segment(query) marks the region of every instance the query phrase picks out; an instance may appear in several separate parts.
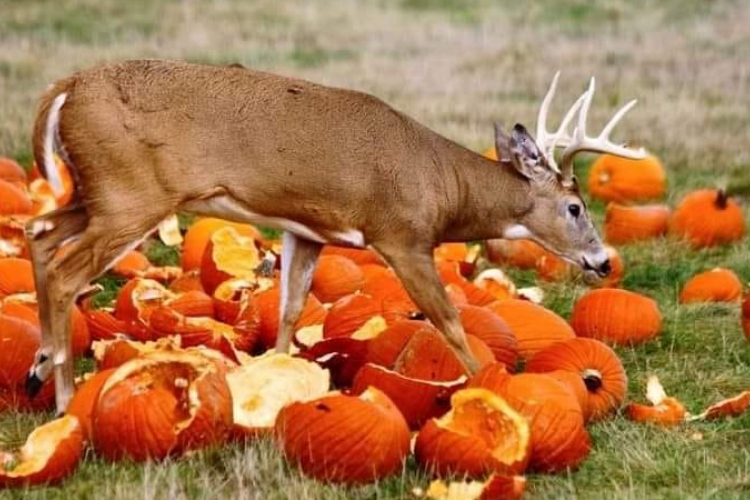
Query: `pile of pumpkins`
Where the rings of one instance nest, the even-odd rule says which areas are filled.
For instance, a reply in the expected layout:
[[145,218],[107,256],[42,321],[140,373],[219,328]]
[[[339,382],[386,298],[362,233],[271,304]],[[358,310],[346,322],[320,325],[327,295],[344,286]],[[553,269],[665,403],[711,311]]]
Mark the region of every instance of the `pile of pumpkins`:
[[[13,486],[61,481],[74,471],[87,445],[107,460],[160,460],[204,447],[271,436],[289,461],[310,477],[327,482],[362,485],[399,472],[412,453],[421,467],[438,477],[459,474],[471,482],[448,484],[437,481],[424,493],[433,498],[446,498],[457,488],[483,499],[520,498],[525,488],[525,471],[555,473],[579,466],[593,446],[586,425],[613,416],[627,396],[627,374],[611,345],[635,345],[656,338],[663,326],[658,304],[644,295],[613,287],[624,270],[621,261],[614,281],[584,294],[576,301],[569,322],[524,294],[500,269],[477,270],[479,247],[452,243],[435,248],[436,266],[448,296],[458,310],[470,347],[482,368],[470,375],[441,335],[419,311],[392,270],[373,251],[325,246],[313,274],[312,288],[295,329],[291,354],[274,353],[279,321],[280,242],[266,239],[252,226],[206,218],[197,220],[183,233],[174,228],[159,234],[169,244],[181,246],[180,267],[156,267],[137,249],[124,256],[110,272],[126,281],[112,303],[97,308],[91,292],[79,298],[71,319],[75,355],[94,357],[97,370],[81,377],[67,414],[35,429],[20,449],[1,452],[0,485]],[[22,411],[48,410],[53,405],[53,381],[49,381],[36,399],[28,400],[21,387],[41,340],[33,278],[22,229],[27,218],[66,203],[58,194],[38,205],[44,179],[27,180],[24,170],[0,161],[0,191],[11,185],[21,202],[0,205],[0,342],[13,348],[0,351],[0,405]],[[698,244],[725,242],[744,234],[744,227],[722,232],[710,226],[721,218],[704,215],[710,209],[730,218],[736,204],[715,193],[681,205],[667,224],[621,222],[617,210],[640,222],[642,209],[652,219],[652,208],[610,206],[605,227],[606,240],[618,245],[630,227],[638,227],[636,240],[673,231]],[[682,301],[740,300],[743,286],[729,270],[714,270],[685,284]],[[487,254],[507,266],[545,268],[538,262],[550,255],[530,242],[502,243],[501,251]],[[649,394],[652,405],[630,405],[625,413],[632,418],[665,424],[662,407],[673,403],[656,382]],[[619,175],[602,156],[590,175],[620,202],[633,199],[633,192],[617,188]],[[742,395],[705,414],[707,418],[737,414],[750,405],[750,394]],[[750,331],[750,302],[744,302],[744,326]],[[627,179],[637,189],[656,182]],[[548,274],[559,280],[567,270]],[[659,165],[652,159],[635,164]]]

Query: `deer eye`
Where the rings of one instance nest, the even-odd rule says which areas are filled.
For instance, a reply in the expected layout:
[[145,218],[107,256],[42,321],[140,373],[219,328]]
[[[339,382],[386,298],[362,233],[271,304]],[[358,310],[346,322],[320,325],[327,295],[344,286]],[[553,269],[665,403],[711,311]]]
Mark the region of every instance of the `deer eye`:
[[578,218],[580,216],[581,210],[581,206],[577,204],[570,204],[568,207],[568,211],[574,218]]

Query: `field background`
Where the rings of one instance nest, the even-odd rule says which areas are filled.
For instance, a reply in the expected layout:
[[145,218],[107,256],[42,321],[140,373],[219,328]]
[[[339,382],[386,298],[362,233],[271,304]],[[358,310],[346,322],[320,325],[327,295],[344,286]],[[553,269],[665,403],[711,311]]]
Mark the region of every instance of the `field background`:
[[[750,1],[618,0],[463,1],[457,0],[302,1],[0,0],[0,153],[30,164],[29,134],[35,101],[47,84],[74,71],[102,62],[127,58],[171,58],[216,64],[239,64],[373,93],[443,134],[479,152],[492,144],[492,121],[521,122],[533,127],[537,106],[555,70],[564,70],[553,113],[558,117],[584,89],[589,76],[597,75],[598,89],[590,120],[594,131],[622,104],[636,96],[641,102],[618,128],[617,136],[641,144],[662,157],[668,169],[670,188],[667,202],[674,205],[686,191],[696,187],[747,184],[750,171]],[[659,339],[643,347],[618,349],[630,376],[630,397],[640,399],[647,374],[658,373],[668,390],[696,413],[712,402],[750,387],[750,347],[740,331],[737,306],[677,306],[679,287],[693,274],[720,265],[734,269],[746,283],[750,280],[750,244],[715,250],[694,252],[679,242],[664,240],[620,248],[628,268],[624,286],[657,298],[665,318],[665,330]],[[750,499],[750,414],[732,421],[688,425],[672,430],[633,425],[620,416],[591,427],[595,451],[576,473],[529,477],[528,499]],[[62,487],[0,493],[1,498],[109,498],[381,499],[412,498],[411,489],[428,482],[410,461],[402,475],[358,490],[320,486],[287,467],[269,442],[205,452],[164,465],[105,464],[90,453],[74,477]],[[586,287],[576,283],[549,286],[545,304],[565,316]],[[46,416],[3,415],[0,419],[2,435],[21,435]],[[600,220],[604,205],[594,202],[592,208]],[[533,282],[532,275],[516,274],[521,283]],[[588,161],[579,162],[579,174],[585,176]]]

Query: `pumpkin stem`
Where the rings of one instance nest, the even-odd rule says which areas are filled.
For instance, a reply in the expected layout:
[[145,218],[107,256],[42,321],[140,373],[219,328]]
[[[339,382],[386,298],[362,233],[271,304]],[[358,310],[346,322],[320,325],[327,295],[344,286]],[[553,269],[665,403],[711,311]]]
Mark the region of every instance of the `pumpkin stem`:
[[719,209],[726,209],[727,206],[728,196],[727,192],[725,188],[722,188],[717,191],[717,196],[715,202],[715,206]]
[[596,391],[602,387],[602,376],[599,370],[591,369],[585,369],[581,374],[582,377],[587,389],[592,392]]

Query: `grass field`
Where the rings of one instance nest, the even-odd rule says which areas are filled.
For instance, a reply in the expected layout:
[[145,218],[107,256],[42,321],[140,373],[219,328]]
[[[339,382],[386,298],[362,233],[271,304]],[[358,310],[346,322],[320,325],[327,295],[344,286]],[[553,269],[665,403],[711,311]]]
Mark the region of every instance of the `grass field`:
[[[641,144],[662,157],[668,169],[670,187],[667,202],[673,205],[691,188],[748,182],[750,167],[750,3],[739,0],[610,0],[470,1],[454,0],[198,1],[0,0],[0,153],[30,163],[29,133],[35,101],[48,83],[75,70],[108,60],[161,57],[220,64],[234,63],[371,92],[456,141],[479,151],[491,145],[493,120],[532,124],[541,97],[555,69],[563,69],[556,113],[583,91],[588,76],[597,75],[599,89],[592,112],[593,129],[628,99],[638,97],[641,103],[618,129],[619,136]],[[746,284],[750,279],[750,244],[747,238],[740,245],[709,251],[692,251],[680,242],[662,240],[620,248],[628,269],[623,286],[656,298],[666,321],[661,338],[642,347],[618,349],[630,377],[629,397],[641,400],[646,375],[657,373],[668,391],[697,413],[706,405],[750,387],[750,346],[740,331],[737,306],[678,306],[679,287],[694,273],[720,265],[735,270]],[[595,449],[579,471],[555,475],[530,475],[527,499],[750,499],[750,414],[732,420],[689,424],[670,430],[632,424],[621,416],[590,427]],[[402,474],[375,485],[354,489],[323,486],[287,467],[269,441],[205,452],[172,462],[148,465],[108,464],[90,453],[73,478],[60,487],[0,492],[0,498],[100,498],[383,499],[412,498],[411,488],[426,485],[428,479],[410,461]],[[546,305],[567,317],[575,299],[586,290],[580,283],[547,285]],[[0,415],[0,426],[5,434],[22,434],[49,416]],[[604,205],[592,203],[592,210],[600,220]],[[533,280],[527,273],[515,275],[522,284]],[[586,161],[582,161],[580,175],[585,176]]]

